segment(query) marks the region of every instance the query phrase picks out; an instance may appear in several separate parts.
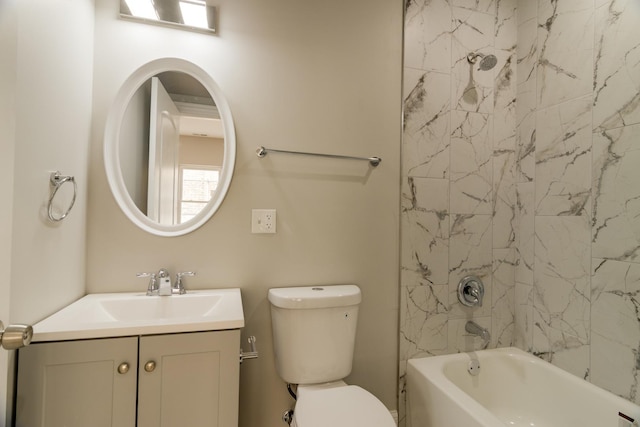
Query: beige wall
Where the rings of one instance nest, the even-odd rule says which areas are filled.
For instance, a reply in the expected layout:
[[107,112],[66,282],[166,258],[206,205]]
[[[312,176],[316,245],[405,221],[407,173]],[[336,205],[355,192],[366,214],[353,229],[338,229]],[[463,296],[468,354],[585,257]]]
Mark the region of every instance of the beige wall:
[[180,138],[179,161],[180,165],[198,165],[221,166],[223,162],[224,150],[224,139],[216,138],[210,138],[182,135]]
[[[93,1],[87,0],[70,3],[66,1],[20,1],[10,0],[0,3],[0,54],[2,58],[0,69],[0,139],[0,198],[3,202],[0,211],[0,318],[5,323],[34,323],[81,296],[85,290],[85,242],[87,171],[91,113],[91,96],[93,41]],[[75,207],[65,221],[54,225],[46,219],[46,203],[49,196],[49,173],[56,170],[75,176],[78,182],[78,196]],[[10,414],[12,387],[12,361],[15,353],[2,350],[0,358],[0,425]]]
[[[15,118],[14,185],[12,233],[11,302],[11,321],[28,323],[38,321],[82,295],[85,288],[85,234],[87,169],[91,115],[93,4],[91,0],[83,0],[72,4],[65,1],[37,1],[19,2],[17,12],[17,45],[14,113]],[[46,203],[50,194],[49,173],[57,170],[66,175],[75,175],[78,185],[78,198],[72,212],[64,222],[53,224],[46,218]]]
[[[14,189],[13,182],[15,138],[15,113],[14,109],[15,97],[17,42],[17,33],[16,10],[14,1],[0,3],[0,54],[3,59],[0,64],[0,122],[0,180],[3,184],[0,188],[0,198],[3,202],[0,206],[0,319],[6,320],[9,316],[10,308],[9,304],[11,272],[11,245],[13,210],[13,197]],[[0,424],[5,422],[8,382],[9,352],[0,351]]]
[[[146,283],[135,278],[135,272],[167,268],[172,271],[195,270],[199,276],[187,280],[187,288],[234,287],[242,288],[246,325],[242,336],[256,335],[261,357],[241,367],[241,427],[274,427],[282,425],[281,413],[293,405],[274,368],[267,291],[269,287],[356,282],[363,289],[363,297],[353,373],[347,380],[370,390],[391,409],[396,407],[397,372],[399,187],[402,1],[377,0],[305,2],[278,0],[272,2],[219,0],[219,36],[209,36],[116,20],[117,1],[97,0],[96,12],[93,134],[90,161],[90,194],[88,218],[87,292],[144,290]],[[120,85],[133,70],[149,60],[169,56],[183,57],[205,69],[223,89],[234,115],[238,141],[236,169],[230,190],[220,211],[198,231],[179,238],[160,238],[144,233],[129,222],[111,198],[103,167],[102,138],[107,111]],[[383,157],[382,165],[373,170],[365,163],[271,154],[261,161],[254,153],[258,145],[287,149]],[[251,235],[250,226],[251,208],[276,208],[278,233],[274,235]]]

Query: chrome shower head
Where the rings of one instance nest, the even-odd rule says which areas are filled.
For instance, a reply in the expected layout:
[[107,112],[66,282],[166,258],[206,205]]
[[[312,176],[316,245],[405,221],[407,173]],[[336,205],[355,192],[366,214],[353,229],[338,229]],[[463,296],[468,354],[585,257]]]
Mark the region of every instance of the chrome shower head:
[[495,67],[497,63],[497,57],[494,55],[488,55],[481,59],[479,66],[479,69],[483,71],[487,71]]
[[481,59],[478,70],[487,71],[492,69],[497,63],[497,58],[494,54],[485,55],[481,53],[472,52],[467,55],[467,59],[470,64],[475,64],[480,57]]

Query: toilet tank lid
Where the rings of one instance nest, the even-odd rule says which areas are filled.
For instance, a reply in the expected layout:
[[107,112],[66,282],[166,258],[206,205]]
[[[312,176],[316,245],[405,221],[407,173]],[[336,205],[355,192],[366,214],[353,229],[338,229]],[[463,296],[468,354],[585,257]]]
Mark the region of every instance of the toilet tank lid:
[[327,285],[323,286],[294,287],[282,288],[273,288],[268,291],[268,300],[276,307],[290,309],[310,309],[358,305],[361,301],[361,293],[359,287],[355,285]]

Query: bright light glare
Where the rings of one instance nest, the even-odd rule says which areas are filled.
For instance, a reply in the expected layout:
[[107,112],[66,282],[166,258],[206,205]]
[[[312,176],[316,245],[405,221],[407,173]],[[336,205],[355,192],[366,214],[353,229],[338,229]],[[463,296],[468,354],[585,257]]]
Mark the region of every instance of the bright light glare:
[[179,3],[183,19],[185,24],[190,26],[208,29],[207,11],[204,2],[196,2],[180,1]]
[[159,19],[156,11],[152,3],[152,0],[125,0],[126,3],[130,10],[132,15],[136,17],[154,20],[158,20]]

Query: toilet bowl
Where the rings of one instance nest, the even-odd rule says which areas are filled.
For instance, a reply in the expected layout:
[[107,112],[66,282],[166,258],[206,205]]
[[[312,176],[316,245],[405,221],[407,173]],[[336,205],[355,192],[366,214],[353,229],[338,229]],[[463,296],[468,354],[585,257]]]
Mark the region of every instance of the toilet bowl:
[[389,411],[374,395],[360,387],[346,384],[343,380],[351,371],[353,358],[358,310],[361,299],[360,289],[354,285],[322,286],[282,288],[270,289],[268,295],[271,307],[275,359],[277,372],[286,383],[298,385],[296,403],[293,414],[292,427],[395,427],[395,423]]
[[333,383],[318,385],[307,385],[298,387],[297,399],[291,425],[295,427],[340,427],[344,426],[354,427],[358,426],[369,427],[395,427],[395,423],[389,411],[375,396],[360,387],[353,385],[348,385],[341,380]]

